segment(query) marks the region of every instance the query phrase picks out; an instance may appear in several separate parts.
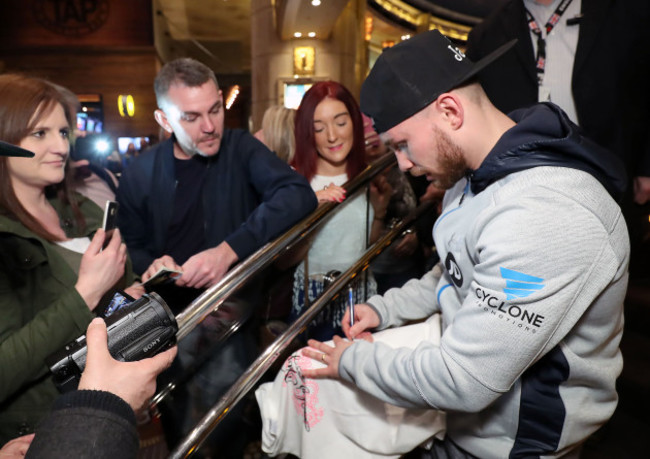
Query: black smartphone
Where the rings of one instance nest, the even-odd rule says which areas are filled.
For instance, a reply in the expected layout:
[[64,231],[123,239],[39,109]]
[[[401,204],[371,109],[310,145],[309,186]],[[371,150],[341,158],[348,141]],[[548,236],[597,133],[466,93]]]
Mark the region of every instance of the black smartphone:
[[117,202],[113,201],[107,201],[105,206],[102,227],[105,232],[105,238],[102,249],[106,247],[110,243],[114,230],[117,225],[117,212],[119,206]]

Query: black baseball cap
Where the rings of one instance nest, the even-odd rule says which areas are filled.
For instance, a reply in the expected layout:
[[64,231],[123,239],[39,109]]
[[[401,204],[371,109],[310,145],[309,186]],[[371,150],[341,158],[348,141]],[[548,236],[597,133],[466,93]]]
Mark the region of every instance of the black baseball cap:
[[436,100],[441,94],[459,86],[470,79],[514,46],[516,39],[505,44],[475,63],[468,59],[450,40],[435,29],[417,35],[386,50],[380,55],[362,86],[361,93],[361,110],[373,120],[375,130],[380,133],[385,132],[418,112]]
[[24,157],[28,157],[30,158],[34,156],[34,153],[24,149],[12,144],[0,140],[0,156]]

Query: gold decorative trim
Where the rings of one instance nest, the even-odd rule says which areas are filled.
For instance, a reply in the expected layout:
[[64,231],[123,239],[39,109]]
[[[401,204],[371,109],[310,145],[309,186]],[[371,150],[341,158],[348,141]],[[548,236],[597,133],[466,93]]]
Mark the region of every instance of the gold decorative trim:
[[422,31],[421,25],[426,25],[427,30],[437,29],[443,34],[453,39],[466,42],[471,26],[464,25],[435,16],[429,13],[423,12],[418,9],[399,0],[375,0],[375,3],[385,11],[410,24]]

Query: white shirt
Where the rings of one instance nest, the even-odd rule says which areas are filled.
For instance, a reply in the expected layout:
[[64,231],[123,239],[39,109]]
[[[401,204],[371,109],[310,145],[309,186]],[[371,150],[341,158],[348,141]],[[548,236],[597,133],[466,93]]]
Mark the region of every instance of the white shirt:
[[[374,210],[369,205],[364,192],[360,192],[357,196],[347,199],[341,204],[342,208],[329,217],[327,222],[321,227],[313,241],[309,253],[309,274],[326,273],[331,270],[345,271],[364,253],[367,245],[367,235],[369,231],[369,225],[374,217]],[[340,186],[349,180],[346,174],[335,176],[327,176],[315,175],[310,182],[313,191],[319,191],[331,183]],[[300,264],[302,270],[304,265]]]
[[[581,0],[573,0],[551,32],[547,37],[544,26],[559,4],[561,0],[555,0],[547,6],[539,4],[533,0],[524,0],[524,5],[536,20],[546,42],[546,58],[544,78],[539,90],[538,101],[550,101],[561,107],[573,122],[578,123],[576,107],[571,89],[571,82],[580,25],[567,25],[567,20],[575,17],[581,13]],[[530,31],[534,55],[537,56],[537,36]]]

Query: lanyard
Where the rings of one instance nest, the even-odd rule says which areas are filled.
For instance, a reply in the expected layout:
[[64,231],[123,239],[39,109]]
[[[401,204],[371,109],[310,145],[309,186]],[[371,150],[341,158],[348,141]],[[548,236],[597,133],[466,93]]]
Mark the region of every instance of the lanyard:
[[[537,38],[537,45],[536,68],[538,83],[541,87],[543,81],[545,68],[546,52],[546,43],[541,30],[536,21],[528,9],[525,8],[529,29]],[[572,0],[562,0],[554,12],[549,18],[545,24],[546,36],[548,36],[563,14],[571,4]]]

